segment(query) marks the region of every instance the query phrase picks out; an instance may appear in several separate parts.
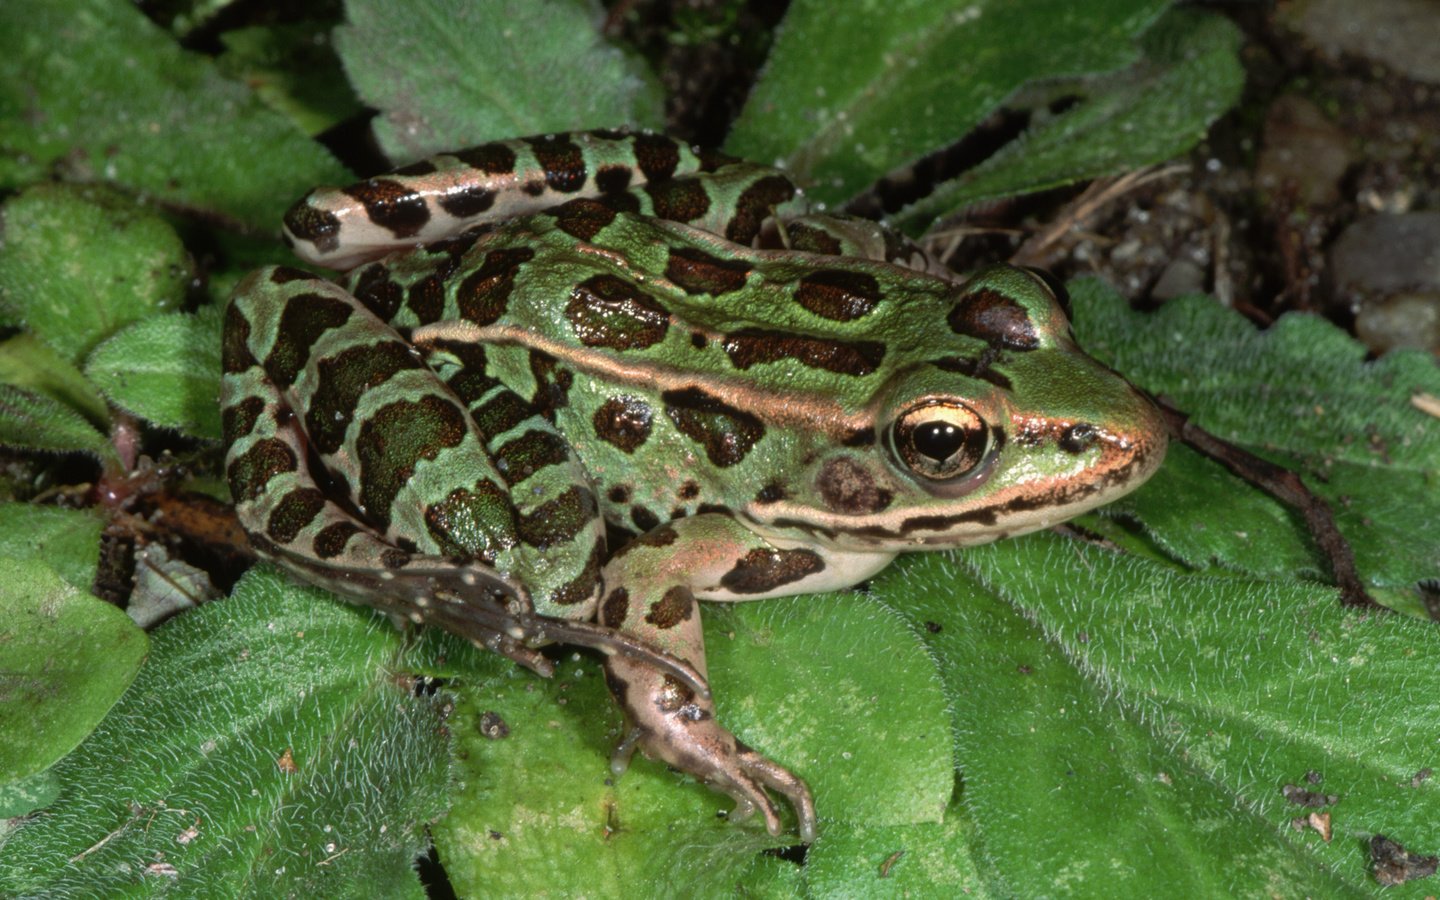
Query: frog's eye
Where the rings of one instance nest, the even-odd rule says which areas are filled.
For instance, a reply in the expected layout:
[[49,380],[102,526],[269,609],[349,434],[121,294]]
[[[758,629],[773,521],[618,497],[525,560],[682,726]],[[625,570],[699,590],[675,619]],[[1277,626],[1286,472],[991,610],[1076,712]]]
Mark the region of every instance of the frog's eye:
[[950,480],[972,471],[985,459],[989,446],[990,430],[982,418],[968,406],[953,400],[928,401],[908,410],[895,419],[890,430],[891,447],[898,461],[907,469],[917,475],[930,480]]

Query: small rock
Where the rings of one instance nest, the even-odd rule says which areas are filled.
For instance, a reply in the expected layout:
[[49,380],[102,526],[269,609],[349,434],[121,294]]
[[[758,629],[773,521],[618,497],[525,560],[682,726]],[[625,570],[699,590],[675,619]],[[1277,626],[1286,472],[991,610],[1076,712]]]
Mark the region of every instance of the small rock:
[[1357,313],[1355,325],[1356,334],[1366,346],[1377,352],[1400,348],[1440,351],[1440,291],[1400,292],[1373,303],[1368,303]]
[[1373,61],[1416,80],[1440,84],[1440,57],[1435,48],[1440,45],[1440,20],[1433,0],[1367,0],[1361,7],[1352,0],[1312,0],[1294,6],[1297,11],[1291,22],[1310,42],[1332,56],[1347,54]]
[[1362,339],[1378,352],[1397,346],[1440,348],[1440,307],[1440,212],[1421,212],[1395,215],[1379,215],[1360,219],[1347,228],[1331,248],[1329,277],[1333,303],[1355,314]]
[[1279,97],[1270,107],[1264,127],[1262,148],[1256,164],[1256,184],[1261,190],[1272,193],[1293,188],[1296,201],[1305,206],[1329,206],[1341,198],[1341,180],[1352,162],[1347,135],[1326,118],[1320,108],[1306,98],[1292,94]]
[[1180,296],[1204,292],[1205,286],[1206,272],[1201,266],[1187,259],[1178,259],[1173,261],[1164,269],[1151,292],[1152,297],[1159,301],[1166,301]]

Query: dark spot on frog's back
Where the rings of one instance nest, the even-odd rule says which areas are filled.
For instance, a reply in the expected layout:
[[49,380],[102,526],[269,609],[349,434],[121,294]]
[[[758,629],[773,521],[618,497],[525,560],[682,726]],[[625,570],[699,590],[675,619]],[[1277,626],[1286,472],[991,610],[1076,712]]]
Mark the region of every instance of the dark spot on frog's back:
[[342,192],[358,201],[365,207],[367,216],[372,222],[387,229],[398,239],[413,237],[430,221],[430,214],[427,204],[419,194],[396,181],[383,178],[375,178],[346,187]]
[[312,544],[312,550],[317,558],[323,560],[332,559],[342,554],[351,537],[359,533],[361,529],[356,525],[347,521],[337,521],[323,528],[316,534]]
[[615,220],[617,213],[612,207],[599,201],[587,198],[577,198],[552,209],[547,213],[554,218],[556,227],[564,233],[580,241],[590,241]]
[[243,453],[230,461],[227,468],[227,478],[233,498],[237,503],[256,498],[264,491],[269,481],[276,475],[296,470],[298,464],[295,455],[287,444],[277,439],[272,438],[258,441]]
[[601,585],[600,575],[607,545],[603,534],[595,542],[583,568],[574,579],[552,591],[548,599],[552,603],[559,606],[575,605],[586,601],[596,595]]
[[855,320],[871,313],[883,298],[878,281],[868,273],[839,270],[822,270],[807,275],[801,279],[794,293],[795,301],[809,311],[828,320],[846,322]]
[[660,630],[668,630],[691,618],[695,605],[692,591],[688,587],[675,586],[666,590],[661,599],[653,603],[645,617],[645,621]]
[[329,294],[303,293],[288,298],[276,329],[277,337],[264,363],[265,369],[271,380],[282,390],[289,388],[305,365],[316,342],[325,331],[345,325],[354,311],[350,305]]
[[665,136],[653,134],[636,134],[633,139],[633,148],[637,165],[648,181],[657,181],[670,178],[679,164],[679,149],[674,140]]
[[246,371],[258,364],[251,351],[249,344],[251,325],[244,313],[239,302],[231,302],[225,310],[222,334],[222,360],[224,372],[233,374]]
[[657,527],[660,523],[660,518],[643,505],[636,504],[631,507],[630,513],[631,521],[641,533],[646,533]]
[[600,167],[595,176],[595,185],[602,194],[613,194],[624,191],[629,187],[632,176],[632,171],[629,167],[618,165],[605,165]]
[[1039,335],[1035,325],[1022,305],[998,291],[988,288],[981,288],[976,290],[962,291],[948,317],[949,326],[953,332],[1012,350],[1025,351],[1039,347]]
[[679,537],[678,532],[668,523],[647,532],[643,533],[626,543],[621,544],[613,555],[612,559],[618,559],[634,551],[644,548],[656,549],[666,547],[675,543]]
[[749,245],[757,235],[764,220],[770,215],[773,208],[792,199],[796,192],[795,185],[782,175],[774,174],[759,178],[742,192],[735,205],[736,212],[726,227],[725,238],[743,245]]
[[721,468],[739,464],[766,432],[763,423],[751,414],[728,405],[719,398],[699,388],[666,391],[662,395],[666,414],[681,433],[703,446],[711,462]]
[[496,196],[494,191],[477,185],[472,185],[452,190],[439,197],[438,204],[448,214],[456,218],[467,219],[485,212],[492,207]]
[[592,420],[596,435],[602,440],[627,453],[632,453],[646,442],[651,432],[653,412],[649,405],[642,399],[630,396],[608,398],[596,411]]
[[790,249],[820,254],[837,256],[842,255],[843,249],[840,241],[826,231],[800,223],[793,223],[786,228],[790,241]]
[[269,275],[269,279],[273,284],[282,285],[297,281],[307,280],[322,281],[324,280],[311,273],[292,266],[282,266],[272,268]]
[[613,275],[601,274],[585,280],[573,288],[565,311],[574,333],[584,345],[624,351],[651,347],[664,339],[669,326],[669,313],[656,301],[637,286]]
[[505,143],[493,142],[451,153],[455,158],[481,172],[488,174],[508,174],[515,170],[516,156],[512,148]]
[[552,189],[561,193],[572,193],[581,189],[588,177],[581,148],[570,139],[569,134],[529,138],[525,139],[545,173],[545,182]]
[[313,447],[322,454],[334,454],[339,450],[363,394],[386,383],[400,371],[416,369],[422,367],[402,341],[392,340],[380,343],[355,346],[320,361],[316,368],[315,389],[305,416],[306,427]]
[[750,551],[728,572],[720,580],[721,586],[735,594],[755,594],[764,593],[798,581],[824,570],[825,566],[823,559],[816,553],[807,549],[755,549]]
[[606,627],[617,628],[623,623],[628,613],[629,598],[628,591],[623,587],[615,587],[604,599],[601,606],[599,622]]
[[682,247],[671,249],[665,272],[667,278],[691,295],[706,294],[717,297],[741,289],[745,284],[752,266],[743,260],[724,260],[695,248]]
[[822,468],[816,479],[816,486],[827,507],[833,511],[845,515],[864,515],[877,513],[887,508],[893,500],[893,492],[878,487],[872,473],[860,463],[848,457],[841,457],[828,461]]
[[445,291],[444,283],[439,274],[433,274],[414,283],[409,289],[406,305],[414,314],[419,324],[426,325],[438,321],[444,313]]
[[538,350],[531,350],[529,357],[530,370],[536,386],[530,402],[536,412],[547,419],[553,421],[557,409],[567,407],[569,403],[568,394],[574,380],[574,375],[570,370],[560,367],[555,357]]
[[297,239],[311,242],[321,253],[330,253],[339,248],[339,234],[341,227],[339,219],[331,212],[315,208],[305,198],[294,204],[286,213],[283,219],[286,230]]
[[691,222],[705,215],[709,210],[711,203],[709,194],[701,183],[693,178],[680,178],[645,185],[643,189],[650,198],[654,217],[685,223]]
[[435,459],[443,450],[460,444],[466,433],[465,415],[453,402],[431,393],[412,400],[396,401],[381,408],[364,421],[355,442],[355,454],[360,470],[360,504],[380,530],[389,527],[393,499],[409,479],[419,461]]
[[597,508],[594,494],[585,488],[576,484],[554,498],[538,506],[520,518],[518,531],[521,540],[526,544],[542,550],[565,543],[570,541],[595,519]]
[[520,268],[535,256],[533,249],[525,247],[495,249],[489,252],[480,266],[463,280],[456,291],[456,304],[461,317],[481,326],[492,324],[503,315]]
[[405,292],[401,285],[390,279],[390,269],[381,263],[372,263],[354,272],[350,278],[352,295],[363,305],[383,321],[391,321],[399,310],[405,298]]
[[488,564],[493,563],[496,553],[514,546],[519,540],[515,520],[516,513],[508,492],[488,479],[478,479],[472,487],[455,489],[441,501],[429,505],[424,512],[426,528],[442,554],[456,558],[477,559]]
[[299,488],[288,493],[274,506],[267,520],[266,533],[269,538],[280,545],[287,545],[294,541],[300,531],[312,522],[325,505],[325,496],[319,490],[312,488]]
[[724,338],[723,345],[733,365],[742,371],[758,364],[792,359],[808,367],[854,377],[861,377],[875,373],[884,359],[886,345],[877,341],[841,341],[774,330],[751,328],[733,332]]
[[537,412],[522,398],[511,390],[502,390],[482,405],[471,410],[472,419],[483,441],[488,443],[500,435],[512,429]]
[[502,477],[512,486],[527,479],[544,468],[565,463],[569,458],[569,445],[558,435],[549,430],[531,429],[520,436],[509,441],[494,451],[495,464]]
[[237,403],[222,409],[222,432],[224,441],[227,445],[251,433],[265,409],[265,402],[258,397],[248,396]]

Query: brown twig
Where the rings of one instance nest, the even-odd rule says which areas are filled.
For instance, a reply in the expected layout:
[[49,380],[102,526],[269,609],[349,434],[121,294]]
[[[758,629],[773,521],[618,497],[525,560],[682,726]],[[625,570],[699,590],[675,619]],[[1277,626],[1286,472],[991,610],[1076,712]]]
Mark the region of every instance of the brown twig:
[[1067,206],[1056,219],[1025,241],[1012,257],[1011,262],[1020,265],[1042,265],[1047,250],[1071,231],[1078,229],[1106,205],[1150,182],[1186,171],[1190,168],[1183,163],[1168,166],[1139,169],[1113,179],[1101,179],[1094,182],[1078,197]]
[[1329,561],[1335,582],[1340,591],[1342,605],[1378,610],[1385,608],[1368,594],[1356,570],[1352,548],[1335,524],[1333,513],[1323,499],[1312,493],[1296,473],[1261,458],[1204,430],[1190,421],[1185,413],[1161,398],[1153,398],[1165,417],[1172,433],[1198,452],[1218,462],[1239,477],[1263,490],[1300,513],[1321,552]]

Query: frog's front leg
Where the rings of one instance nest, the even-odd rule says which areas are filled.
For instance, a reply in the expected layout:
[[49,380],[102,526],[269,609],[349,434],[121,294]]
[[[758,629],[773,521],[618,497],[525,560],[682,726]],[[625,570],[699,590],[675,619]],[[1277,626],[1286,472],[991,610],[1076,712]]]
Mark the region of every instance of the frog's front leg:
[[[726,515],[710,513],[671,522],[643,535],[617,551],[604,570],[607,592],[601,607],[601,623],[653,644],[706,673],[703,636],[697,599],[737,601],[848,587],[882,569],[894,556],[888,553],[838,553],[808,546],[790,546],[768,541]],[[770,834],[780,833],[779,817],[765,787],[786,796],[796,810],[801,840],[810,843],[815,835],[815,811],[810,791],[802,779],[746,746],[715,719],[713,700],[695,693],[643,660],[614,656],[605,660],[607,682],[626,715],[630,728],[611,765],[622,772],[637,745],[644,754],[686,772],[736,800],[736,819],[761,811]]]

